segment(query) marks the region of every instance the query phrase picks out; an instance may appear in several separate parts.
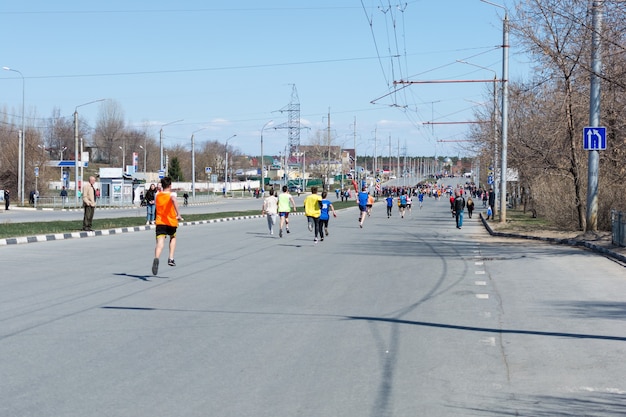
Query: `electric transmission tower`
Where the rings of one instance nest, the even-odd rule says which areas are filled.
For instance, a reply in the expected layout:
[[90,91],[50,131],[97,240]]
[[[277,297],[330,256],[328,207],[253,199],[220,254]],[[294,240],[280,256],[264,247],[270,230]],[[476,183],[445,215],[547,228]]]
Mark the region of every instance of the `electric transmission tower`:
[[291,99],[288,105],[278,111],[282,113],[287,112],[288,121],[275,127],[275,129],[287,129],[288,133],[288,147],[289,157],[295,156],[299,156],[300,138],[300,131],[302,128],[300,125],[300,104],[295,84],[292,84],[292,88]]

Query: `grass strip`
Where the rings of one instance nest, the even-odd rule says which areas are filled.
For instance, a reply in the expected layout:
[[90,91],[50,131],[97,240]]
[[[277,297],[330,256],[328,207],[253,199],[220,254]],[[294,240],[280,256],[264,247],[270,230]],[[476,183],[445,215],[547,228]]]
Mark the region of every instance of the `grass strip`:
[[[25,223],[8,223],[0,224],[0,239],[30,236],[45,235],[76,232],[82,230],[82,219],[78,220],[64,221],[29,222]],[[105,230],[145,225],[145,215],[137,217],[109,218],[97,218],[97,210],[95,219],[94,217],[92,228],[95,230]],[[262,214],[260,209],[258,210],[232,211],[212,213],[190,214],[185,214],[184,217],[185,222],[201,221],[223,218],[257,215]],[[332,204],[336,210],[355,206],[355,202],[351,201],[343,202],[339,201]],[[302,212],[303,208],[298,206],[298,211]]]

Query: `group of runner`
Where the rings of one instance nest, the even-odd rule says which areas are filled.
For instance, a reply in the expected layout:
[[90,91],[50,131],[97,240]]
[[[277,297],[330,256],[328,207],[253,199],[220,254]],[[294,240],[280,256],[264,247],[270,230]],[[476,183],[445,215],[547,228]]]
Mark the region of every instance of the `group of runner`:
[[[176,266],[174,256],[176,245],[176,233],[178,221],[182,219],[178,205],[176,193],[171,190],[171,178],[166,177],[161,180],[162,191],[157,192],[155,199],[156,211],[156,239],[155,254],[152,266],[153,276],[158,273],[160,255],[164,247],[166,236],[170,237],[168,260],[168,266]],[[391,217],[395,198],[400,217],[404,218],[406,212],[411,213],[412,207],[412,197],[417,196],[421,210],[425,196],[438,198],[445,193],[450,193],[453,216],[457,217],[457,227],[462,226],[462,216],[459,223],[458,215],[460,207],[453,207],[454,193],[451,188],[445,189],[439,186],[430,184],[419,187],[411,188],[395,187],[391,188],[383,187],[382,192],[385,197],[388,218]],[[308,230],[314,233],[314,244],[324,240],[329,234],[328,226],[331,212],[334,217],[338,217],[331,201],[327,199],[326,190],[319,196],[317,187],[311,187],[311,194],[304,199],[304,213],[307,218]],[[283,227],[286,233],[290,233],[289,226],[289,214],[298,210],[292,195],[288,191],[288,187],[283,185],[281,194],[277,196],[272,188],[269,192],[269,196],[264,199],[261,214],[266,215],[270,235],[274,234],[276,222],[279,218],[279,237],[283,238]],[[363,187],[357,195],[357,203],[359,207],[359,227],[363,228],[365,218],[371,215],[372,207],[375,201],[374,197],[368,192],[367,187]],[[456,192],[462,196],[463,192]]]

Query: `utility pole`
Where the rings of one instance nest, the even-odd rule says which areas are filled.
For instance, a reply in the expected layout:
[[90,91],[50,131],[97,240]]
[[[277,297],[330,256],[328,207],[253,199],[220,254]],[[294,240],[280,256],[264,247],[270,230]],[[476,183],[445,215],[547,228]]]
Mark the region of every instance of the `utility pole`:
[[397,171],[396,176],[397,178],[400,174],[400,140],[398,137],[397,154]]
[[[597,75],[601,73],[601,40],[600,33],[602,26],[602,16],[603,0],[594,0],[592,6],[592,70],[590,80],[590,106],[589,127],[598,127],[600,119],[600,77]],[[599,150],[590,150],[588,157],[588,188],[587,193],[586,232],[593,232],[597,231],[598,202],[598,184],[599,154]]]
[[327,191],[330,191],[330,168],[331,146],[331,140],[330,131],[331,127],[330,114],[330,108],[329,106],[328,112],[327,123],[328,121],[327,128],[327,137],[328,147],[327,166],[326,185]]
[[502,99],[501,122],[502,128],[501,137],[502,141],[501,148],[501,175],[500,208],[500,223],[506,223],[507,201],[507,156],[508,148],[507,144],[508,140],[508,90],[509,64],[508,60],[509,56],[509,26],[508,11],[505,7],[505,14],[503,22],[503,53],[502,76]]
[[357,182],[358,185],[357,161],[356,139],[357,136],[356,131],[356,115],[354,118],[354,128],[353,132],[354,148],[354,173],[353,177]]
[[391,136],[390,134],[388,138],[389,146],[389,174],[391,177],[392,167],[392,149],[391,140]]

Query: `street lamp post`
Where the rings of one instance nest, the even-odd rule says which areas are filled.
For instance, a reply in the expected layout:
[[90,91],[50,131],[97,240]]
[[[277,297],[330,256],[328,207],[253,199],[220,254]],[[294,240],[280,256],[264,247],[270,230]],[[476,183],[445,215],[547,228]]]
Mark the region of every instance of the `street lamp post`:
[[22,107],[21,111],[22,127],[21,132],[18,133],[18,171],[17,175],[18,183],[18,198],[24,206],[24,191],[25,147],[25,79],[23,75],[19,70],[4,66],[4,70],[18,73],[22,79]]
[[142,149],[144,152],[143,170],[144,174],[144,178],[147,171],[146,166],[146,147],[139,145],[140,149]]
[[164,158],[163,137],[163,127],[176,123],[181,122],[185,119],[181,119],[179,120],[178,120],[161,125],[160,132],[159,130],[160,146],[160,162],[159,171],[164,170]]
[[126,173],[125,172],[125,151],[124,147],[120,146],[118,146],[122,153],[122,174]]
[[[60,149],[60,161],[63,161],[63,153],[66,149],[67,151],[67,147],[64,147]],[[64,179],[63,177],[64,169],[62,165],[60,169],[61,173],[61,180],[63,184],[64,187],[65,185]]]
[[228,141],[238,135],[234,134],[226,140],[225,145],[226,143],[225,150],[226,148],[225,157],[225,191],[228,192],[228,184],[229,186],[228,177]]
[[273,123],[273,119],[265,123],[261,130],[260,140],[261,150],[261,190],[264,190],[265,180],[264,158],[263,137],[263,132],[265,128]]
[[[75,175],[74,179],[75,185],[75,204],[77,207],[79,202],[78,193],[79,189],[78,184],[78,168],[79,154],[78,156],[79,148],[79,137],[78,114],[77,109],[80,107],[95,103],[103,101],[107,99],[100,99],[81,104],[75,107],[74,118],[74,147],[75,159],[74,157],[75,165]],[[82,157],[81,159],[81,166],[82,164]]]
[[[202,128],[192,132],[191,137],[191,152],[192,174],[192,198],[195,199],[195,194],[196,190],[195,183],[195,147],[194,134],[200,131],[207,129],[208,128]],[[207,194],[208,192],[208,187],[207,189]]]

